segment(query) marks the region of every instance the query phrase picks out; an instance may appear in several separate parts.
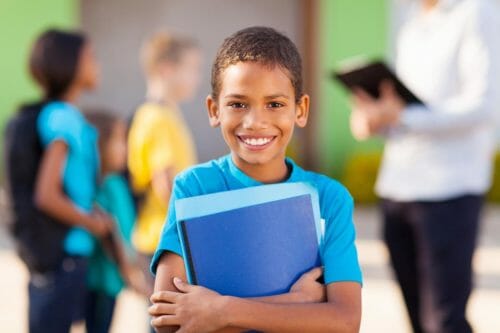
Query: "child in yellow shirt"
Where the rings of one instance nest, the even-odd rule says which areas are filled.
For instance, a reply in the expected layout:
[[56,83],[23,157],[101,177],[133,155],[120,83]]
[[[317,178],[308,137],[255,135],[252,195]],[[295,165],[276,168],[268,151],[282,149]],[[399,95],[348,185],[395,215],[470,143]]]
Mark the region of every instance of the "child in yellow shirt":
[[172,182],[175,175],[186,168],[196,163],[196,152],[190,132],[177,104],[193,97],[199,82],[201,55],[197,45],[193,40],[164,33],[158,33],[147,41],[142,50],[142,61],[147,82],[147,91],[146,102],[138,108],[132,120],[128,140],[129,149],[128,164],[133,188],[142,198],[139,208],[136,229],[133,235],[133,243],[137,250],[148,257],[152,256],[156,248],[167,211]]

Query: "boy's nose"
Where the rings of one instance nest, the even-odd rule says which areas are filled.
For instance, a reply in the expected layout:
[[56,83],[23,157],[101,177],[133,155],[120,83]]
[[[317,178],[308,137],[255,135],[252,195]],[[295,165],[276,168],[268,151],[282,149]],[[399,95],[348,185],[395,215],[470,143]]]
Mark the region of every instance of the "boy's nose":
[[259,129],[266,128],[268,125],[268,115],[266,111],[266,110],[259,108],[251,108],[246,114],[243,120],[243,127],[247,129]]

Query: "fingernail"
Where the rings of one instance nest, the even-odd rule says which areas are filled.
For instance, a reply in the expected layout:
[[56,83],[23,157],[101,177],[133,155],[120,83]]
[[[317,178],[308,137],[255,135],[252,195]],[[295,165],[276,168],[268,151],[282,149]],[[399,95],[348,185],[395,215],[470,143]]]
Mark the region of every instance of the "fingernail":
[[177,278],[179,277],[174,277],[173,281],[174,279],[174,283],[178,283],[182,282],[181,279]]

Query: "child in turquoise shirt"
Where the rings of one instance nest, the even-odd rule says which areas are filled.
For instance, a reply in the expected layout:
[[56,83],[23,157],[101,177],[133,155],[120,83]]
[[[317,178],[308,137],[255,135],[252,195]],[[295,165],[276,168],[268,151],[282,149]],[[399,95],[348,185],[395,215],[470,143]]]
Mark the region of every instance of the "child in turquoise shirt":
[[[355,232],[352,219],[353,201],[347,190],[337,182],[325,176],[304,170],[284,156],[295,126],[304,127],[307,122],[310,97],[302,92],[301,60],[295,45],[285,36],[270,28],[254,27],[241,30],[225,40],[218,52],[212,70],[212,94],[206,99],[210,125],[220,127],[223,138],[231,150],[230,155],[192,168],[182,173],[175,179],[167,221],[162,233],[159,245],[152,262],[152,269],[156,274],[155,286],[150,313],[153,317],[152,323],[159,332],[238,332],[250,330],[281,332],[358,332],[361,315],[361,274],[355,246]],[[181,198],[278,182],[309,182],[318,189],[321,218],[325,220],[325,232],[322,252],[322,268],[316,268],[304,274],[286,294],[254,299],[245,299],[222,295],[203,287],[185,283],[186,277],[176,225],[174,201]],[[323,273],[324,284],[316,281]]]
[[112,221],[109,217],[95,210],[92,204],[96,193],[99,161],[96,143],[97,137],[95,129],[87,122],[76,106],[81,94],[96,88],[98,81],[98,68],[91,43],[82,33],[50,29],[42,33],[35,42],[30,55],[29,66],[31,74],[42,90],[44,105],[37,118],[37,133],[44,151],[37,173],[33,196],[35,206],[43,213],[70,227],[63,241],[64,256],[59,264],[48,272],[31,273],[28,290],[29,304],[29,333],[43,332],[66,333],[70,331],[72,324],[84,319],[86,289],[85,285],[88,261],[88,257],[93,250],[93,237],[104,237],[109,234]]
[[97,111],[87,114],[87,118],[97,129],[99,133],[99,150],[101,158],[101,182],[96,195],[96,202],[101,209],[112,217],[115,223],[113,244],[116,250],[114,258],[111,254],[109,247],[105,247],[102,240],[95,239],[94,251],[89,259],[88,278],[88,290],[86,313],[86,328],[88,333],[105,333],[109,331],[111,324],[117,296],[125,286],[129,285],[139,291],[145,292],[145,281],[140,270],[134,266],[136,255],[131,243],[131,235],[135,224],[136,214],[132,196],[126,180],[120,173],[125,169],[127,156],[126,123],[108,112]]

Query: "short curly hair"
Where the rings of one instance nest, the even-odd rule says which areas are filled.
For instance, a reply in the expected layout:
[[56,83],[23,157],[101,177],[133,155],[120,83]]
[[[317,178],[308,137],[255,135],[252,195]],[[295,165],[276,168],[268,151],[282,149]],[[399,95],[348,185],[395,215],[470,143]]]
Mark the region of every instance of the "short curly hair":
[[294,89],[295,97],[297,102],[303,94],[302,63],[301,58],[296,46],[288,37],[269,27],[257,27],[259,26],[242,29],[225,39],[218,51],[212,66],[211,78],[212,98],[217,101],[221,88],[221,77],[225,69],[239,62],[257,62],[270,67],[278,66],[286,70]]

